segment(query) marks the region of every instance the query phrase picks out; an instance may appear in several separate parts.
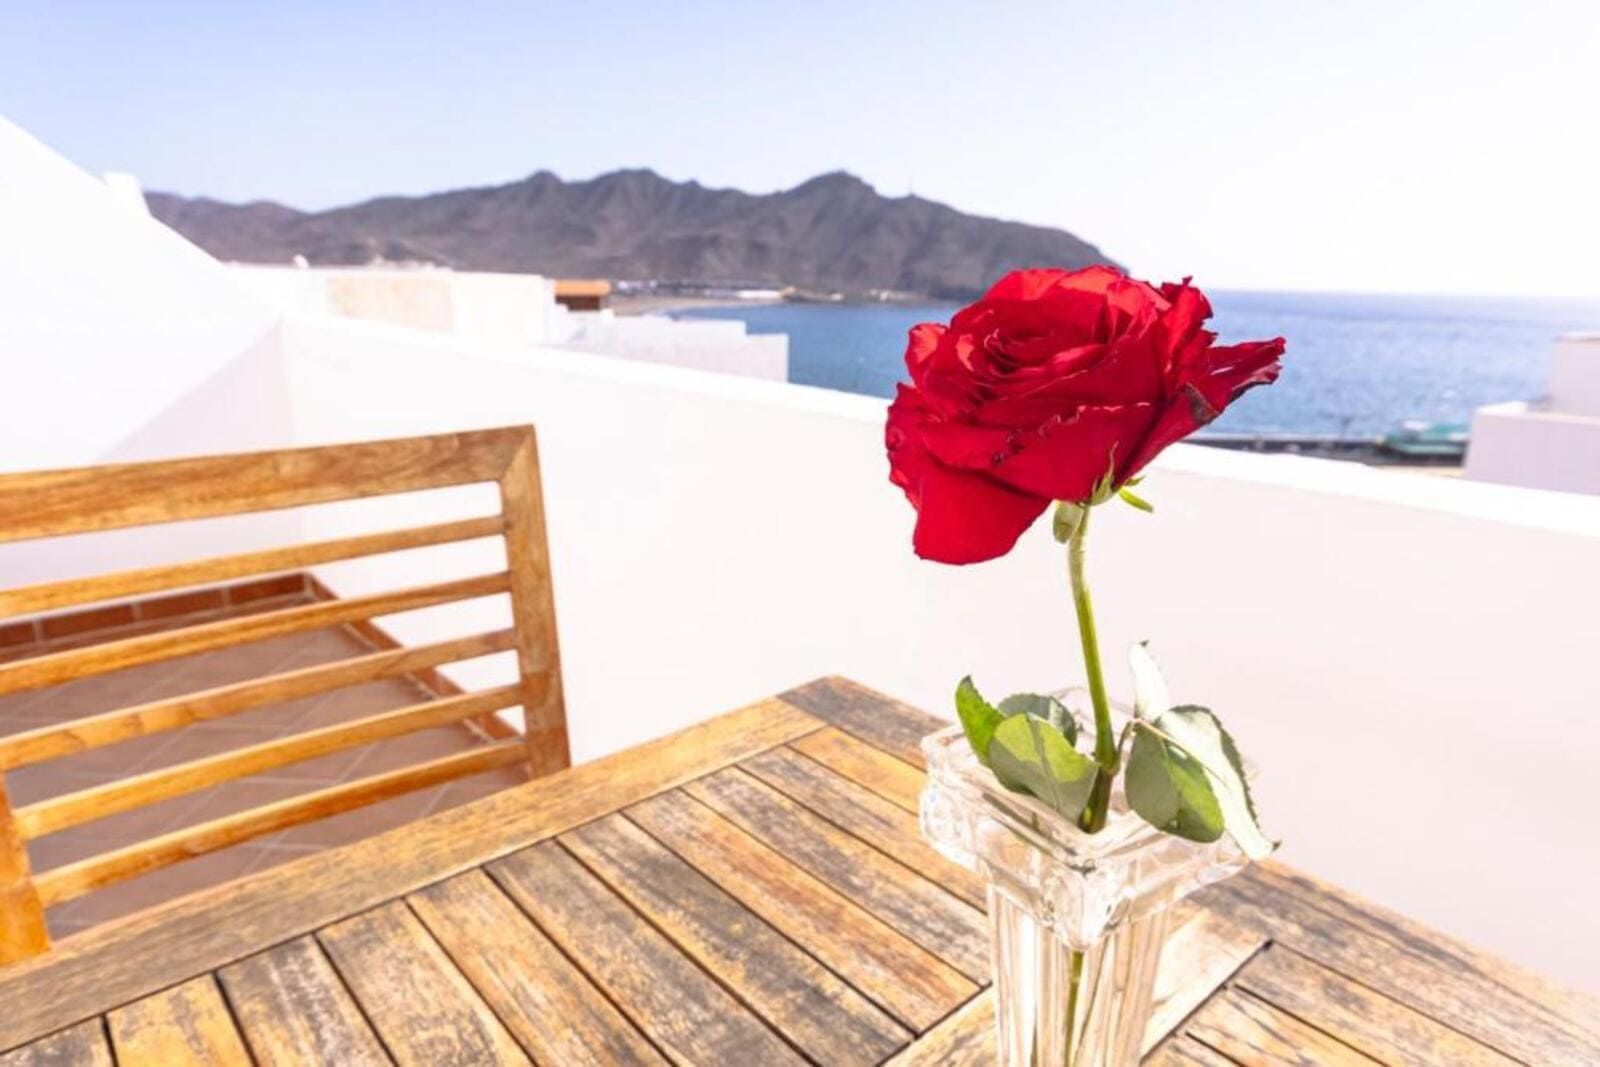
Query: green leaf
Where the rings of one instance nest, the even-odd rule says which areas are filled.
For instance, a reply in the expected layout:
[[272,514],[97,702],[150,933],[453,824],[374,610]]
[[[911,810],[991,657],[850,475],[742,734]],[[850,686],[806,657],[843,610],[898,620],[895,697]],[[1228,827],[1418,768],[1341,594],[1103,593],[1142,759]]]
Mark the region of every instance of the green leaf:
[[1213,712],[1204,707],[1186,705],[1172,708],[1159,716],[1155,724],[1188,758],[1202,767],[1211,785],[1226,828],[1246,854],[1253,859],[1260,859],[1270,854],[1278,846],[1260,830],[1254,805],[1238,751],[1232,739]]
[[1155,507],[1125,486],[1118,490],[1118,495],[1123,501],[1139,510],[1149,513],[1153,513]]
[[1135,693],[1135,717],[1152,721],[1172,706],[1167,685],[1148,647],[1148,642],[1141,642],[1130,647],[1129,658]]
[[990,743],[996,728],[1005,716],[981,697],[970,676],[966,676],[958,685],[955,696],[956,710],[966,736],[980,762],[988,766]]
[[1069,820],[1077,820],[1086,804],[1095,778],[1096,764],[1073,747],[1062,734],[1032,715],[1020,714],[1004,719],[994,732],[989,751],[989,764],[1002,784],[1010,789],[1032,795]]
[[1140,728],[1135,734],[1129,757],[1124,785],[1129,804],[1139,815],[1158,829],[1197,842],[1216,841],[1226,828],[1223,811],[1203,769],[1197,762],[1149,730]]
[[1068,742],[1075,745],[1078,731],[1078,723],[1065,706],[1057,699],[1048,695],[1028,693],[1018,693],[1007,697],[999,703],[998,708],[1002,715],[1009,717],[1018,714],[1030,714],[1045,721],[1065,736]]
[[1085,518],[1087,510],[1083,505],[1062,501],[1057,504],[1052,521],[1053,534],[1057,541],[1064,544],[1070,541]]

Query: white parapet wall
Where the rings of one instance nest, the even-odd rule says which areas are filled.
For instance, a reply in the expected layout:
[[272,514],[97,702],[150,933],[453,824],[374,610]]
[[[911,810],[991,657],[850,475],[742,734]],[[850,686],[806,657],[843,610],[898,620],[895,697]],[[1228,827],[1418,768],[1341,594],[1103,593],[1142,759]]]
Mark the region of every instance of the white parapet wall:
[[1473,419],[1464,476],[1473,480],[1600,495],[1600,335],[1587,334],[1560,338],[1553,351],[1546,398],[1538,401],[1515,401],[1479,407]]

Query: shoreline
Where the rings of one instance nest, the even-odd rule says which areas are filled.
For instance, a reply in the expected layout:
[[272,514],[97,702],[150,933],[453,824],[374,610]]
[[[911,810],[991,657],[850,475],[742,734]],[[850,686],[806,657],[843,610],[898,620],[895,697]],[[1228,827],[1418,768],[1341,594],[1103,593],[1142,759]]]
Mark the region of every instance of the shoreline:
[[782,298],[743,299],[726,297],[668,296],[646,295],[622,295],[612,294],[608,306],[618,315],[670,314],[681,311],[715,308],[736,308],[769,306],[786,303]]

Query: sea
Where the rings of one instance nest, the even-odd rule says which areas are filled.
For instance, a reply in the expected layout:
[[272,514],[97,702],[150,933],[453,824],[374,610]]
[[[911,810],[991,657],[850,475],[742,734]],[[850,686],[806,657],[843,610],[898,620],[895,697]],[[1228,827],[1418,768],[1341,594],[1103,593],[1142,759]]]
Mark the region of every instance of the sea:
[[[1282,336],[1288,340],[1282,375],[1274,386],[1252,390],[1207,429],[1214,433],[1372,437],[1397,429],[1404,423],[1467,424],[1477,406],[1501,401],[1536,399],[1543,393],[1552,344],[1561,333],[1600,330],[1600,301],[1444,296],[1350,294],[1207,290],[1215,312],[1211,323],[1222,343]],[[887,398],[904,375],[903,356],[908,328],[921,321],[947,321],[957,305],[819,304],[774,304],[699,308],[675,313],[676,317],[743,320],[751,332],[788,334],[791,382]]]

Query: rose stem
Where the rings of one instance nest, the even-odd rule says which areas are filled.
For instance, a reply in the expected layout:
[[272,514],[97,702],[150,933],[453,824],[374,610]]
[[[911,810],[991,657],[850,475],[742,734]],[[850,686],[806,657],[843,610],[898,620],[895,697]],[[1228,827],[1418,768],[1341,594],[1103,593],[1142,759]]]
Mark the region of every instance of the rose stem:
[[1112,780],[1117,768],[1118,757],[1105,687],[1090,593],[1084,574],[1085,542],[1092,508],[1086,506],[1068,545],[1069,572],[1083,655],[1095,720],[1095,758],[1098,766],[1088,802],[1079,823],[1085,831],[1093,833],[1103,828],[1107,819]]

